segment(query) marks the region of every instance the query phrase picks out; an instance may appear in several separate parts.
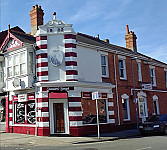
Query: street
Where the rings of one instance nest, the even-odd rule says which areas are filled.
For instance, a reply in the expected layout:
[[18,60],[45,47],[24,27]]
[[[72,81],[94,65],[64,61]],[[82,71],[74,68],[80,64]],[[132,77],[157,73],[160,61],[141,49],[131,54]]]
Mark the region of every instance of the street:
[[[43,145],[32,143],[34,142],[28,144],[24,143],[17,145],[10,146],[10,141],[6,141],[9,143],[1,147],[1,150],[167,150],[167,136],[160,135],[156,135],[154,136],[149,136],[143,137],[139,136],[123,139],[111,141],[96,142],[90,143],[74,144],[69,142],[65,143],[65,142],[56,143],[60,141],[55,140],[55,145],[53,145],[53,144],[49,146],[49,144]],[[65,137],[60,137],[63,138]]]

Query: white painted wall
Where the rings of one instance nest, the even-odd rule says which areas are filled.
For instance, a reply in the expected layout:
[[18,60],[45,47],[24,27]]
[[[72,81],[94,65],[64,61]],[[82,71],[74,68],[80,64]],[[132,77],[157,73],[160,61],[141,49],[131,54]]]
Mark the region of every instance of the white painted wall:
[[[63,63],[59,66],[53,66],[50,61],[48,58],[48,74],[49,81],[65,81],[66,79],[66,74],[65,69],[66,71],[65,64],[65,59],[63,59]],[[64,35],[62,34],[50,34],[49,36],[48,34],[47,40],[48,38],[47,43],[48,53],[48,57],[49,59],[49,57],[52,53],[53,50],[61,50],[63,52],[63,56],[65,54],[64,41]]]
[[86,81],[98,82],[102,82],[102,78],[101,63],[101,56],[100,52],[94,49],[87,48],[85,47],[77,46],[78,60],[78,74],[79,74],[78,76],[79,80]]

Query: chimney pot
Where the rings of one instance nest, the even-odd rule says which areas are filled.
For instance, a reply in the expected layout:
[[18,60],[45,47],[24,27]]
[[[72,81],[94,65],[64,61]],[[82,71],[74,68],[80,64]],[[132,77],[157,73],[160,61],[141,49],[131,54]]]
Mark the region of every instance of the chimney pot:
[[127,24],[126,26],[126,31],[128,35],[129,33],[129,28]]

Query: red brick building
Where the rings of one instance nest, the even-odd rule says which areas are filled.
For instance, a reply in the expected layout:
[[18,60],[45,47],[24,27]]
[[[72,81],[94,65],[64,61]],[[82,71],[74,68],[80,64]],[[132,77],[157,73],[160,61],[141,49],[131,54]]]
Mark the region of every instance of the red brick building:
[[99,93],[98,107],[99,111],[100,132],[112,132],[124,129],[136,128],[136,113],[138,122],[143,121],[150,116],[154,114],[167,114],[167,64],[144,55],[137,51],[136,40],[136,36],[126,25],[126,33],[125,37],[126,43],[126,48],[115,45],[109,43],[109,40],[102,40],[98,37],[94,37],[84,34],[75,32],[71,24],[67,24],[61,20],[56,19],[56,13],[53,13],[53,19],[43,24],[43,11],[41,6],[35,5],[30,12],[31,20],[31,35],[9,29],[7,34],[2,43],[0,49],[2,59],[1,60],[1,70],[7,75],[2,78],[5,82],[5,86],[1,87],[7,93],[6,98],[6,132],[15,133],[33,134],[41,136],[46,136],[52,134],[67,134],[75,136],[80,136],[92,134],[97,132],[97,122],[95,102],[92,98],[92,93],[98,91]]

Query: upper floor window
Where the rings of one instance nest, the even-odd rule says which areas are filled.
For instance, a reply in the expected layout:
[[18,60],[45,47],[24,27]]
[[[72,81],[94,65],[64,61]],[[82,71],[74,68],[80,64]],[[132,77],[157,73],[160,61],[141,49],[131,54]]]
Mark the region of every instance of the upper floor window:
[[150,72],[151,80],[151,84],[154,86],[156,86],[156,82],[155,71],[155,67],[151,66],[150,67]]
[[7,73],[8,77],[11,77],[12,75],[12,57],[10,55],[7,59]]
[[33,62],[34,64],[33,59],[33,52],[29,52],[29,73],[33,73]]
[[165,77],[166,89],[167,87],[167,69],[165,69]]
[[141,66],[141,62],[137,62],[138,75],[138,81],[140,81],[141,83],[142,79]]
[[18,54],[17,54],[13,56],[13,64],[14,76],[19,75],[19,63]]
[[0,61],[0,82],[4,81],[3,80],[3,63],[4,62]]
[[108,69],[107,60],[107,56],[105,55],[101,55],[101,64],[102,72],[102,76],[108,76]]
[[126,75],[126,68],[125,61],[126,57],[122,56],[118,56],[119,62],[119,71],[120,79],[126,79],[127,78]]
[[25,74],[26,72],[26,68],[27,70],[26,66],[25,57],[25,52],[21,52],[23,53],[20,53],[20,74]]

